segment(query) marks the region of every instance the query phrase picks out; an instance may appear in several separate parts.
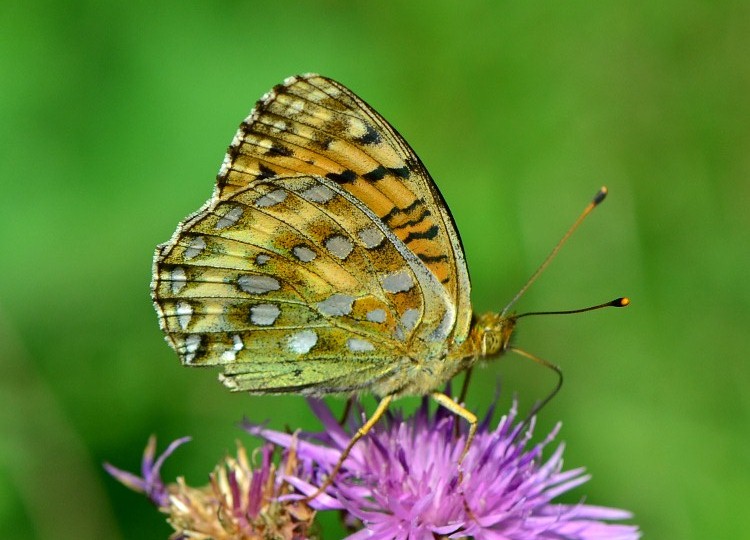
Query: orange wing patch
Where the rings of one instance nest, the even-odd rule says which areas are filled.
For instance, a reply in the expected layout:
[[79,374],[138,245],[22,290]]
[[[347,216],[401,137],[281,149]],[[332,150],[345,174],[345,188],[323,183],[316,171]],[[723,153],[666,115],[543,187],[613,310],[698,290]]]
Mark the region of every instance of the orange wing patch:
[[399,134],[373,110],[347,89],[335,82],[319,76],[292,77],[275,88],[260,100],[249,117],[242,124],[228,152],[227,158],[218,177],[218,194],[222,198],[256,180],[299,174],[317,175],[334,180],[355,197],[366,204],[424,263],[455,299],[459,294],[458,288],[468,286],[468,277],[458,282],[455,268],[460,265],[465,273],[463,257],[457,260],[455,250],[461,245],[450,217],[435,211],[435,186],[419,159]]

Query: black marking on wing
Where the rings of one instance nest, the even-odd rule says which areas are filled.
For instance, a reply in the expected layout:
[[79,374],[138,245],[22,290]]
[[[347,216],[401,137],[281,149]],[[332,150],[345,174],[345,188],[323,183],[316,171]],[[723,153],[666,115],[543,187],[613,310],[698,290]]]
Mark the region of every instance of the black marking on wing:
[[268,179],[277,176],[277,172],[263,164],[259,162],[259,174],[256,175],[256,179],[259,180]]
[[411,174],[411,169],[407,166],[397,168],[389,168],[389,171],[397,177],[405,179],[409,178]]
[[439,262],[446,262],[450,259],[444,254],[438,255],[428,255],[420,253],[417,253],[417,255],[422,261],[426,263]]
[[377,130],[371,125],[367,122],[366,127],[367,132],[363,135],[352,140],[360,144],[366,145],[377,144],[381,142],[381,137]]
[[364,174],[363,178],[369,181],[375,181],[383,179],[388,173],[388,169],[382,165],[379,165],[378,167],[369,172]]
[[265,155],[271,157],[275,157],[279,156],[288,157],[293,155],[293,151],[287,147],[277,143],[273,143],[269,149],[265,153]]
[[382,221],[387,222],[391,220],[400,214],[410,212],[419,206],[424,204],[421,199],[415,199],[411,204],[403,208],[395,206],[387,213],[383,216],[381,218]]
[[392,230],[395,230],[418,224],[424,220],[427,217],[431,215],[430,209],[424,209],[421,214],[417,217],[413,219],[404,222],[397,225],[391,226]]
[[355,181],[358,175],[352,170],[346,169],[341,174],[335,173],[330,173],[326,174],[327,178],[336,182],[339,184],[351,183]]
[[415,240],[420,239],[433,239],[439,234],[439,229],[435,224],[425,231],[417,231],[409,233],[404,240],[404,243],[409,243]]
[[398,178],[407,179],[410,175],[410,170],[406,167],[392,168],[388,168],[382,165],[380,165],[369,172],[362,175],[364,179],[371,181],[381,180],[390,174]]
[[236,146],[231,146],[227,149],[227,153],[229,157],[230,157],[232,162],[234,162],[236,158],[240,153],[240,148],[241,144]]

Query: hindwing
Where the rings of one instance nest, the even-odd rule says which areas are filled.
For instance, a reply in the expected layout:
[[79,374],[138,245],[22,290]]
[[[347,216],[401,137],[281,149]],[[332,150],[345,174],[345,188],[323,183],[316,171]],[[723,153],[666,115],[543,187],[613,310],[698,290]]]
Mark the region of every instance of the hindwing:
[[216,199],[181,224],[170,242],[157,249],[153,294],[166,339],[187,365],[223,365],[226,384],[237,389],[258,392],[298,391],[311,393],[344,392],[366,387],[391,374],[414,354],[428,355],[442,348],[455,320],[455,306],[433,274],[373,212],[335,182],[323,177],[294,176],[260,179],[222,199]]

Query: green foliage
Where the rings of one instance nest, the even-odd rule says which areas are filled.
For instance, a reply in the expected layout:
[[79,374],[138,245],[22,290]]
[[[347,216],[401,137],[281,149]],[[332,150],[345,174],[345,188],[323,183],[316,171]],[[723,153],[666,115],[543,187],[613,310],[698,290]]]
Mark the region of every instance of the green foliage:
[[[178,221],[208,198],[224,152],[237,126],[263,92],[289,75],[312,70],[336,78],[362,96],[400,130],[428,166],[452,210],[465,244],[478,311],[503,307],[602,183],[611,194],[519,304],[519,311],[575,308],[629,294],[634,302],[627,310],[524,320],[515,344],[563,367],[567,385],[542,414],[540,432],[562,418],[569,467],[585,465],[595,477],[585,488],[587,502],[631,509],[649,538],[738,538],[750,535],[743,505],[749,480],[748,340],[741,337],[750,323],[747,248],[750,226],[749,99],[750,4],[739,2],[576,2],[538,4],[494,2],[326,2],[12,2],[5,6],[0,61],[0,157],[0,244],[3,248],[0,288],[0,526],[5,538],[165,538],[169,529],[147,502],[104,475],[102,460],[135,470],[150,432],[165,442],[189,433],[195,440],[166,463],[165,478],[183,474],[197,484],[242,434],[234,425],[244,414],[276,426],[316,428],[301,397],[263,398],[228,394],[209,371],[182,369],[160,335],[148,294],[152,248],[170,237]],[[510,354],[475,377],[467,404],[476,411],[487,407],[499,377],[507,397],[517,390],[527,408],[554,386],[552,374]]]

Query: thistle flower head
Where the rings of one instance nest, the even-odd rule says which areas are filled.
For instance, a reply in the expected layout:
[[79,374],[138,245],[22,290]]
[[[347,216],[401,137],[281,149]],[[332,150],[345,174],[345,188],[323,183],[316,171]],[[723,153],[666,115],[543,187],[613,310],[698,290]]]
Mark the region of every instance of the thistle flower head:
[[[545,461],[542,457],[542,450],[551,443],[559,430],[559,425],[540,443],[528,448],[532,427],[522,436],[523,425],[517,421],[515,407],[502,418],[495,429],[489,429],[492,411],[481,424],[463,462],[459,464],[468,431],[463,421],[457,430],[455,416],[440,409],[431,415],[426,398],[418,412],[407,420],[396,414],[379,423],[356,445],[330,487],[310,503],[319,508],[344,509],[350,522],[362,523],[363,528],[350,536],[350,540],[379,539],[461,538],[523,540],[535,539],[628,540],[641,537],[636,526],[608,522],[632,517],[627,511],[584,504],[555,504],[555,497],[586,482],[589,478],[582,469],[562,470],[563,445],[559,445]],[[310,405],[326,429],[321,433],[299,434],[297,452],[303,468],[309,472],[306,477],[288,480],[306,495],[312,494],[332,470],[351,436],[335,419],[328,408],[320,401],[310,400]],[[289,449],[297,438],[258,426],[245,425],[249,432]],[[352,432],[362,425],[361,419],[349,425]]]
[[290,446],[278,468],[272,461],[274,446],[267,444],[261,448],[260,467],[253,469],[244,448],[238,444],[237,457],[226,456],[209,476],[209,484],[199,488],[188,486],[182,477],[166,486],[160,476],[160,468],[166,458],[179,446],[190,439],[186,438],[175,440],[158,459],[154,460],[156,441],[152,435],[147,445],[142,462],[142,478],[105,463],[105,469],[115,478],[137,492],[145,493],[160,511],[168,515],[167,520],[174,530],[171,539],[222,540],[238,539],[247,540],[260,540],[270,538],[282,540],[293,540],[311,538],[311,526],[315,511],[302,501],[282,501],[291,489],[283,477],[294,475],[298,466],[294,445]]

